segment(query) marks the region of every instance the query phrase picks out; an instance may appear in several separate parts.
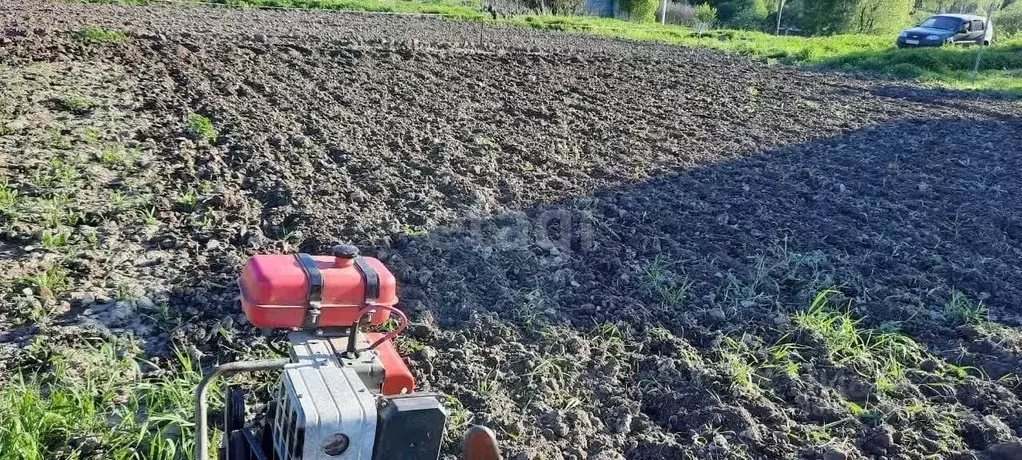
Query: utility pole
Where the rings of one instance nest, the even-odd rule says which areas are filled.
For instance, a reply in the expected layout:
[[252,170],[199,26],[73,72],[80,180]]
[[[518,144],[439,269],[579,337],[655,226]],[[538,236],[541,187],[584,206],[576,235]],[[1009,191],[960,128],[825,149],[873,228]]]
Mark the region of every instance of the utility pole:
[[780,30],[782,21],[782,17],[783,9],[785,4],[785,0],[778,0],[777,22],[776,26],[775,35],[780,35]]
[[662,0],[661,2],[660,15],[660,22],[662,25],[666,24],[666,11],[668,3],[668,0]]
[[980,37],[979,42],[980,49],[976,57],[972,77],[972,82],[974,85],[977,79],[982,56],[986,46],[986,35],[990,29],[992,16],[995,7],[995,3],[989,3],[986,9],[986,21],[982,37]]

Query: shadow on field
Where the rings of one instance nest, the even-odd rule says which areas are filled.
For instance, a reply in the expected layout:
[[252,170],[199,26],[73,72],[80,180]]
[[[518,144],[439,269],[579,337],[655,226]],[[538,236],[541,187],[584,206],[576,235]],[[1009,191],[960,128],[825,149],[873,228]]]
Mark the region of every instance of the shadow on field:
[[[848,309],[864,331],[900,331],[957,366],[977,366],[993,381],[1022,370],[1018,329],[1022,321],[1022,190],[1016,166],[1021,160],[1022,118],[1004,117],[996,119],[905,119],[755,156],[679,172],[668,177],[531,209],[520,215],[471,220],[418,237],[400,237],[378,252],[400,276],[404,307],[433,316],[443,334],[412,336],[439,350],[439,358],[412,357],[431,383],[456,394],[479,417],[512,432],[498,407],[459,381],[489,382],[496,371],[524,374],[543,359],[524,357],[518,365],[506,342],[520,341],[582,364],[590,359],[550,336],[580,334],[597,347],[608,329],[629,337],[624,349],[640,351],[636,362],[614,371],[594,370],[574,380],[598,399],[594,411],[606,419],[615,415],[622,398],[638,401],[651,422],[678,439],[641,442],[627,453],[630,459],[709,453],[690,437],[712,425],[732,430],[727,440],[741,443],[756,455],[774,456],[811,449],[815,443],[774,432],[756,440],[734,434],[753,426],[775,431],[788,417],[776,418],[777,407],[795,408],[794,423],[827,424],[849,417],[845,401],[814,400],[825,413],[796,402],[803,387],[779,384],[772,402],[735,403],[749,399],[734,395],[734,376],[727,369],[729,343],[784,340],[796,311],[805,311],[816,294],[832,286],[840,292],[835,310]],[[994,410],[1012,430],[1022,430],[1017,388],[981,379],[954,388],[972,413],[957,428],[966,448],[982,450],[1001,439],[971,425],[977,413]],[[707,357],[707,368],[724,367],[722,389],[692,376],[664,383],[646,367],[686,352],[654,338],[663,327]],[[896,447],[876,447],[868,423],[854,422],[838,430],[865,453],[925,454],[927,450],[908,438]],[[949,316],[949,306],[960,300],[989,305],[989,322],[963,323]],[[843,381],[824,383],[858,404],[878,404]],[[917,388],[908,393],[937,404],[948,399]],[[670,392],[642,389],[651,381],[662,382]],[[494,316],[517,326],[520,337]]]
[[[467,221],[458,226],[436,230],[431,236],[398,238],[395,247],[408,266],[403,280],[417,301],[416,291],[426,288],[416,275],[419,270],[432,270],[428,285],[441,280],[437,265],[460,270],[449,275],[465,287],[460,304],[491,311],[504,295],[493,284],[510,289],[529,289],[556,278],[585,277],[581,286],[553,286],[558,306],[572,312],[593,300],[585,296],[626,288],[635,281],[621,279],[639,264],[657,257],[667,258],[693,282],[691,298],[698,302],[713,292],[722,275],[733,271],[747,276],[752,258],[767,253],[777,244],[801,253],[821,252],[840,276],[833,283],[849,285],[876,318],[898,320],[898,305],[942,301],[944,293],[933,291],[956,288],[983,300],[1013,324],[1022,320],[1011,308],[1022,300],[1022,273],[1018,270],[1022,245],[1022,203],[1015,166],[1022,158],[1016,143],[1022,132],[1022,123],[1016,116],[981,120],[905,119],[767,153],[694,169],[623,188],[599,191],[592,197],[570,198],[558,204],[530,209],[523,214]],[[670,322],[673,311],[657,318],[621,305],[597,311],[581,311],[566,316],[581,323],[613,321],[624,316]],[[537,260],[559,259],[572,273],[550,273],[538,263],[515,267],[493,263],[493,256],[530,253]],[[420,253],[424,257],[418,270],[409,258]],[[567,214],[572,218],[572,231],[562,233]],[[545,224],[549,227],[546,237],[536,230]],[[435,305],[445,311],[455,305]]]
[[1003,104],[1017,103],[1022,93],[1017,94],[1000,91],[973,91],[965,92],[958,90],[892,85],[879,86],[870,90],[873,95],[887,98],[942,107],[950,107],[981,116],[993,118],[1011,118],[1011,116],[998,109],[996,105]]

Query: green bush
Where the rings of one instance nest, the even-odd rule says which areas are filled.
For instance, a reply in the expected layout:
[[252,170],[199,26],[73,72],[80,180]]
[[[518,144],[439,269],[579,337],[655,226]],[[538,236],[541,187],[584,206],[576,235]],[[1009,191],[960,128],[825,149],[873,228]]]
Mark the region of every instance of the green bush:
[[1001,13],[994,18],[995,28],[995,32],[999,38],[1004,38],[1013,36],[1022,32],[1022,9],[1018,10],[1008,11]]
[[738,12],[727,24],[729,27],[748,30],[762,30],[768,25],[767,14],[762,14],[756,10],[750,9],[746,9]]
[[711,25],[717,22],[718,18],[718,10],[709,4],[707,3],[703,3],[696,8],[695,15],[696,20],[702,23]]
[[629,20],[636,22],[654,22],[656,18],[656,13],[660,2],[657,0],[627,0],[626,9]]
[[808,33],[812,35],[833,35],[842,33],[846,31],[854,10],[854,3],[849,0],[803,0],[792,3],[791,9],[796,15],[798,25]]

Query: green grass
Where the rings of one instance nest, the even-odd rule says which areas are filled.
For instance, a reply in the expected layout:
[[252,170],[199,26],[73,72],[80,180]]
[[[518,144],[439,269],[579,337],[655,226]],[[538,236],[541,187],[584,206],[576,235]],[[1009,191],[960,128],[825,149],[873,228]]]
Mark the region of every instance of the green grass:
[[933,84],[958,89],[998,90],[1014,93],[1022,93],[1022,41],[1014,41],[993,46],[984,51],[977,82],[972,83],[972,71],[979,48],[949,47],[934,49],[904,49],[888,48],[876,51],[850,53],[826,58],[819,61],[819,65],[846,71],[858,71]]
[[157,215],[155,207],[145,208],[140,211],[140,217],[142,218],[143,222],[147,228],[154,229],[158,227],[160,222]]
[[74,38],[80,41],[91,43],[102,43],[124,41],[127,37],[125,33],[115,30],[99,27],[87,27],[87,28],[77,31],[73,35]]
[[190,211],[195,209],[198,205],[200,198],[198,191],[194,187],[189,187],[179,193],[176,201]]
[[690,280],[671,271],[671,266],[664,257],[658,256],[647,263],[640,271],[640,285],[646,293],[660,300],[664,306],[675,308],[683,306],[689,290],[692,284]]
[[728,379],[728,385],[737,392],[749,396],[761,394],[777,374],[786,374],[792,377],[798,377],[804,360],[800,354],[801,345],[779,342],[769,346],[759,345],[754,336],[744,334],[738,338],[725,337],[716,352],[718,360]]
[[69,275],[68,270],[59,265],[53,265],[33,275],[26,277],[22,280],[22,284],[33,287],[39,294],[47,290],[51,296],[54,296],[67,288],[69,284]]
[[64,231],[59,231],[55,232],[51,230],[43,230],[40,239],[40,241],[44,248],[52,250],[62,247],[67,246],[71,236],[70,232]]
[[0,184],[0,213],[9,217],[16,217],[18,214],[17,209],[17,205],[19,201],[19,194],[18,190],[11,187],[6,177]]
[[55,228],[61,226],[75,227],[80,224],[83,219],[83,214],[75,209],[75,204],[69,195],[65,193],[55,194],[49,199],[40,202],[42,214],[41,217],[42,223],[51,228]]
[[959,326],[968,324],[975,325],[983,324],[987,317],[987,307],[981,302],[973,302],[964,294],[956,290],[951,292],[951,297],[941,312],[941,316],[946,323],[951,326]]
[[193,113],[188,115],[187,124],[187,132],[192,138],[200,140],[205,140],[209,142],[215,142],[218,137],[218,133],[209,119],[204,116]]
[[[36,342],[33,354],[44,355],[44,371],[36,374],[13,376],[0,390],[0,448],[0,460],[39,460],[51,458],[167,459],[192,458],[194,442],[192,417],[194,390],[203,375],[185,353],[178,353],[172,362],[159,365],[140,359],[136,346],[105,343],[97,346],[57,347]],[[222,406],[221,391],[211,388],[214,408]],[[139,368],[142,363],[157,370],[144,376]]]
[[847,310],[842,311],[831,307],[829,299],[838,292],[830,290],[825,290],[817,295],[808,309],[794,314],[794,321],[797,326],[814,336],[824,344],[828,358],[834,363],[848,366],[856,371],[859,375],[872,381],[878,391],[885,392],[894,390],[899,383],[904,381],[906,366],[914,367],[926,357],[925,348],[911,338],[895,331],[865,328],[860,325],[861,320],[854,319]]
[[55,158],[51,160],[51,172],[52,182],[61,186],[70,188],[74,187],[75,183],[79,176],[79,173],[76,168],[72,165]]
[[824,57],[863,51],[874,51],[890,47],[894,38],[864,35],[851,35],[809,38],[790,36],[776,36],[760,32],[722,29],[698,32],[683,26],[637,23],[607,18],[548,16],[533,16],[514,17],[507,22],[525,27],[587,33],[604,36],[712,49],[749,56],[772,59],[791,64],[811,62]]
[[84,114],[89,112],[94,109],[97,105],[95,101],[89,97],[77,93],[73,93],[66,96],[59,101],[60,109],[77,114]]
[[112,145],[104,148],[98,155],[98,159],[101,164],[112,167],[119,168],[117,167],[129,168],[133,166],[136,156],[135,152],[126,149],[119,145]]

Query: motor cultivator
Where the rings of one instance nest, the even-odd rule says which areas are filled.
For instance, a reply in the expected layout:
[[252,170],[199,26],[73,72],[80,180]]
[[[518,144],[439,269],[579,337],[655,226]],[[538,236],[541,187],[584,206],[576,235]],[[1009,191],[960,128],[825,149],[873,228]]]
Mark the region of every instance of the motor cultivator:
[[[221,460],[307,459],[412,460],[438,459],[448,414],[436,394],[416,393],[414,378],[392,342],[408,325],[408,317],[397,308],[396,279],[381,261],[370,257],[361,257],[356,246],[342,245],[333,247],[333,256],[287,255],[256,255],[247,262],[239,280],[242,308],[250,323],[268,332],[285,330],[289,343],[288,358],[229,363],[218,367],[200,383],[196,397],[196,459],[208,460],[207,403],[209,384],[217,377],[256,371],[281,371],[279,390],[252,422],[246,423],[244,392],[236,386],[226,386],[224,439],[220,448]],[[474,426],[465,437],[465,457],[474,460],[499,459],[492,431]],[[385,333],[366,331],[370,326],[382,326],[394,317],[398,324]]]

